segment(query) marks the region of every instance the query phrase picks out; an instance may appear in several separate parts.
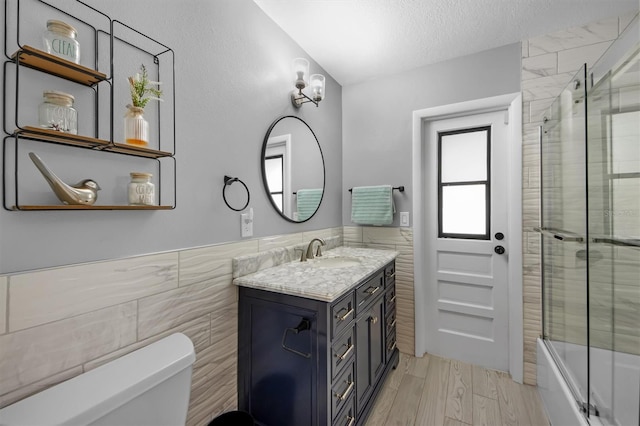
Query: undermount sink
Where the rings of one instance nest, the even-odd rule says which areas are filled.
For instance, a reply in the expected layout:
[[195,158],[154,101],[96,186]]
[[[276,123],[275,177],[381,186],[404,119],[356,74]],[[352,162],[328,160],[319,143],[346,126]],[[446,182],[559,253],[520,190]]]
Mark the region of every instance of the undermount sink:
[[342,268],[349,267],[358,266],[362,263],[358,258],[350,257],[328,257],[324,258],[316,258],[309,261],[310,265],[314,267],[323,268]]

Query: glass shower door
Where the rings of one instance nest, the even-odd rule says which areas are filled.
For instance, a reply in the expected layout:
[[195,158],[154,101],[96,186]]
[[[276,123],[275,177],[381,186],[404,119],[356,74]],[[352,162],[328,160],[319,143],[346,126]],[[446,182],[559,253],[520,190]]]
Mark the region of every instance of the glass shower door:
[[545,340],[579,405],[588,400],[588,355],[588,318],[587,255],[586,188],[585,184],[586,168],[585,142],[586,138],[586,68],[583,67],[552,105],[545,118],[541,136],[541,222],[543,302],[543,319]]
[[589,283],[590,385],[589,393],[592,406],[605,425],[640,425],[640,375],[640,43],[636,43],[624,58],[599,79],[589,91],[588,102],[587,180],[588,186]]

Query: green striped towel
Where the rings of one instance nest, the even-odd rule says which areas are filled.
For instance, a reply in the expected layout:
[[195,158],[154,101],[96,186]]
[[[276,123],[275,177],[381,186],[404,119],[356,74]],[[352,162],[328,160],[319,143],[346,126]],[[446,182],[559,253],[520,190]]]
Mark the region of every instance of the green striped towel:
[[352,208],[351,221],[358,224],[369,225],[378,225],[391,224],[393,221],[393,216],[395,212],[395,208],[392,195],[392,187],[388,185],[374,186],[354,187],[352,190]]
[[323,195],[323,188],[318,188],[316,189],[299,189],[297,192],[297,221],[305,221],[313,215],[319,206]]

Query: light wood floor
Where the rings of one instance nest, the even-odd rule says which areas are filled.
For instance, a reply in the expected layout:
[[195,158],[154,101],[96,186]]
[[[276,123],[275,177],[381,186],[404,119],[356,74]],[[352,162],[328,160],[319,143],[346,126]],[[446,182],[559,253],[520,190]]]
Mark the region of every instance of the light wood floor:
[[548,426],[549,422],[535,387],[517,384],[507,374],[461,362],[430,355],[419,358],[401,354],[399,365],[387,378],[365,426],[413,425],[432,426],[490,426],[509,425],[532,426]]

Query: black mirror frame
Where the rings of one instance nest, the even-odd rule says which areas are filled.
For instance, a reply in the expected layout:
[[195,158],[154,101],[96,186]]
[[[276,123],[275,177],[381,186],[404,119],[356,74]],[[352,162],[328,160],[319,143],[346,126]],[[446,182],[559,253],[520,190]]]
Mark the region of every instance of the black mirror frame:
[[[294,223],[303,223],[313,218],[318,211],[322,203],[326,186],[326,170],[323,152],[320,144],[314,132],[306,122],[297,116],[287,115],[278,118],[270,125],[265,135],[263,142],[260,159],[261,163],[262,177],[264,187],[268,198],[275,211],[283,218],[288,221]],[[322,162],[323,178],[323,191],[317,209],[308,218],[302,221],[293,220],[293,219],[285,215],[278,207],[271,196],[266,176],[265,161],[264,161],[266,153],[267,145],[271,132],[278,122],[286,118],[293,118],[300,121],[309,129],[315,140],[319,149]]]

